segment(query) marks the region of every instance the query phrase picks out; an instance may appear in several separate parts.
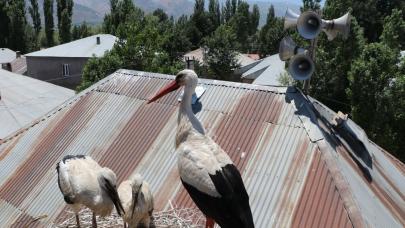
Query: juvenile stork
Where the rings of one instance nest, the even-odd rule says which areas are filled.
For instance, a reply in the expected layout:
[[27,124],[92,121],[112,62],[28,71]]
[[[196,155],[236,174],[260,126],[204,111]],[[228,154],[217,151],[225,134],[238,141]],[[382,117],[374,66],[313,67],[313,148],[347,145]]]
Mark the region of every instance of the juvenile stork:
[[96,216],[97,215],[104,217],[110,215],[115,204],[117,212],[120,216],[123,214],[123,207],[119,199],[116,187],[116,176],[114,172],[108,168],[102,167],[95,161],[91,157],[82,155],[67,155],[57,164],[56,168],[58,175],[58,185],[66,203],[70,205],[75,213],[76,217],[77,227],[80,227],[80,221],[78,213],[82,204],[93,211],[92,227],[97,227]]
[[184,85],[184,94],[180,106],[178,116],[178,125],[176,137],[176,149],[178,156],[178,167],[182,183],[194,202],[207,218],[206,223],[206,227],[214,227],[214,220],[223,228],[253,228],[254,224],[249,203],[249,197],[247,193],[240,174],[228,155],[209,137],[205,135],[205,131],[202,125],[193,113],[191,104],[194,91],[198,82],[198,78],[195,72],[191,70],[183,70],[178,73],[175,80],[162,89],[153,97],[147,102],[150,103],[171,92]]
[[130,228],[144,227],[149,228],[152,214],[154,208],[153,205],[153,196],[150,190],[148,183],[144,181],[141,175],[135,174],[125,181],[121,183],[118,189],[118,193],[122,204],[125,211],[126,212],[123,217],[124,223],[125,228],[127,222]]

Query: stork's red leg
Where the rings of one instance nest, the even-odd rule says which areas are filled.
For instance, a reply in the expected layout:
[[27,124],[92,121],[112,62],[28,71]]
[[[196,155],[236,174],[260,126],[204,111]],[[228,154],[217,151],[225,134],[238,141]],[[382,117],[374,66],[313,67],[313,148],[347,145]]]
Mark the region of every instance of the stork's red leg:
[[214,228],[215,222],[212,218],[206,217],[206,226],[204,227],[209,228]]

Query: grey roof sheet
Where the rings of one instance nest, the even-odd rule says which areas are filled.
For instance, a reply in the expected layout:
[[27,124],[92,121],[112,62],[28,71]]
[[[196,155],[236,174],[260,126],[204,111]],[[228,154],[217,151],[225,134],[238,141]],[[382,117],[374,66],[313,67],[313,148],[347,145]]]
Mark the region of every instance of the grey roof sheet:
[[16,59],[16,52],[13,51],[7,48],[0,48],[0,64],[5,63],[9,63]]
[[[188,58],[193,59],[193,58],[201,64],[204,64],[204,56],[203,52],[204,50],[203,48],[199,48],[194,50],[193,50],[185,54],[184,53],[183,59],[184,59]],[[246,54],[237,53],[237,54],[236,58],[241,67],[243,67],[252,63],[256,61],[252,58],[251,58]]]
[[259,60],[260,62],[259,63],[242,74],[242,78],[250,79],[254,79],[254,80],[253,84],[264,85],[279,86],[280,84],[278,80],[279,75],[285,72],[285,62],[280,60],[278,54],[277,54],[270,56],[263,59]]
[[42,81],[13,73],[0,69],[0,92],[1,96],[0,105],[0,139],[4,138],[9,135],[30,123],[36,119],[41,117],[52,109],[61,104],[66,100],[74,95],[74,91]]
[[[24,55],[30,57],[92,57],[94,54],[97,58],[103,56],[105,52],[111,50],[114,45],[118,39],[118,38],[112,35],[108,34],[99,34],[77,40],[67,43],[53,47],[34,52]],[[101,41],[99,45],[96,42],[96,37],[100,37]]]
[[[228,153],[241,172],[249,194],[254,220],[257,227],[403,227],[405,223],[405,168],[403,164],[371,142],[369,152],[373,158],[372,181],[366,179],[362,168],[355,163],[356,155],[352,156],[337,134],[329,128],[326,121],[336,114],[315,100],[309,100],[296,88],[274,87],[201,79],[198,83],[207,89],[200,99],[198,117],[206,129],[208,135]],[[117,174],[119,183],[135,172],[141,173],[150,184],[154,194],[156,211],[167,209],[172,205],[176,207],[195,207],[181,184],[177,170],[174,140],[177,121],[178,91],[148,105],[146,100],[175,77],[167,75],[136,71],[120,70],[72,98],[40,120],[16,134],[0,142],[0,175],[0,223],[6,226],[13,224],[36,226],[50,226],[65,220],[67,207],[57,186],[55,164],[66,154],[89,154],[102,165],[109,167]],[[42,215],[48,216],[40,220],[34,219]]]

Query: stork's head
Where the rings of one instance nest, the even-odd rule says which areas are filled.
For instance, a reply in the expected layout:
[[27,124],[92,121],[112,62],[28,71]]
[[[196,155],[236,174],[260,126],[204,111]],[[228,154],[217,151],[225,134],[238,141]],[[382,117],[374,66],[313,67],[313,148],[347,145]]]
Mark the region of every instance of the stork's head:
[[140,186],[142,184],[143,180],[142,176],[139,174],[137,173],[133,175],[128,179],[131,181],[131,185],[136,188]]
[[116,180],[117,182],[116,174],[110,169],[105,167],[101,169],[100,176],[101,176],[106,180],[104,181],[108,181],[111,185],[116,186]]
[[198,77],[196,73],[192,70],[188,69],[185,69],[177,73],[175,80],[171,82],[163,88],[154,96],[148,101],[148,104],[159,99],[160,98],[169,93],[176,90],[182,86],[188,87],[188,89],[195,89],[196,86],[198,82]]

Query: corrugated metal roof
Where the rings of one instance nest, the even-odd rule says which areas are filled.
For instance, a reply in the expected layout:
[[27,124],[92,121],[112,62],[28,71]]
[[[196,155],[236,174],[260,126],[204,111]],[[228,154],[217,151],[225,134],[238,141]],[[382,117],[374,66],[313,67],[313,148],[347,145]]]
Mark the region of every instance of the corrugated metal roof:
[[74,91],[32,78],[16,74],[0,69],[0,127],[0,139],[4,138],[9,135],[42,116],[74,95]]
[[[274,87],[201,79],[200,83],[207,89],[200,99],[201,110],[197,114],[211,137],[229,154],[242,173],[249,195],[256,227],[352,227],[372,226],[377,227],[403,227],[405,223],[405,170],[404,165],[370,142],[374,166],[371,174],[374,180],[364,178],[363,172],[337,134],[332,132],[323,119],[332,112],[314,100],[310,102],[295,88]],[[174,77],[154,73],[120,70],[68,101],[61,107],[26,129],[0,143],[0,169],[7,172],[0,172],[0,224],[20,226],[31,223],[37,226],[47,226],[64,220],[67,208],[57,187],[55,165],[65,154],[88,154],[105,166],[112,168],[117,174],[120,182],[135,172],[141,173],[150,184],[155,198],[155,210],[167,209],[170,204],[180,207],[194,207],[193,203],[181,185],[177,170],[174,137],[177,123],[178,91],[147,106],[145,101]],[[44,214],[48,217],[34,220]]]
[[[38,51],[30,53],[25,55],[27,57],[83,57],[88,58],[93,56],[99,57],[103,56],[105,52],[111,50],[114,45],[118,39],[118,38],[112,35],[108,34],[99,34],[84,38],[67,43],[56,46]],[[98,37],[100,37],[100,44],[97,44],[96,39]]]
[[16,52],[13,51],[7,48],[0,48],[0,64],[5,63],[9,63],[16,59]]

